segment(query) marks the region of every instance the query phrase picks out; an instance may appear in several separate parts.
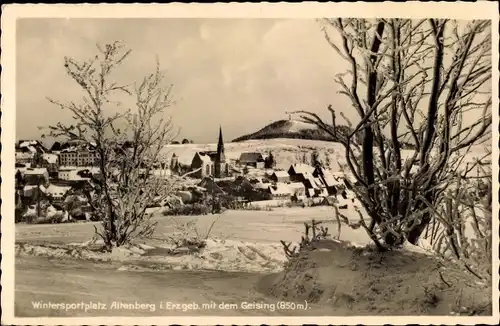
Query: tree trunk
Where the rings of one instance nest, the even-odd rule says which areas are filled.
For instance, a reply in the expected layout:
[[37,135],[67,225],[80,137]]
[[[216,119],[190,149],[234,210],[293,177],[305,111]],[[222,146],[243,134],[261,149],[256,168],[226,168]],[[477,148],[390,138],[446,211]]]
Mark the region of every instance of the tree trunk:
[[[433,70],[433,78],[431,91],[428,108],[428,117],[426,129],[426,135],[420,153],[420,159],[421,175],[427,175],[427,178],[423,177],[421,181],[423,187],[424,197],[430,205],[434,204],[434,191],[430,190],[435,186],[434,180],[435,176],[430,170],[428,159],[431,149],[431,145],[434,139],[436,132],[436,123],[438,110],[439,88],[441,81],[441,68],[443,60],[444,50],[444,43],[443,39],[445,23],[440,26],[437,21],[431,20],[431,24],[434,32],[434,37],[436,49]],[[428,224],[432,219],[431,213],[427,213],[422,216],[421,221],[410,230],[407,237],[408,241],[415,245]],[[417,209],[425,209],[426,205],[420,201],[416,206]]]
[[[363,154],[363,176],[369,188],[368,191],[370,198],[374,203],[376,201],[374,188],[372,187],[375,181],[374,170],[374,161],[373,163],[374,156],[373,151],[374,137],[371,125],[371,118],[367,122],[367,126],[363,132],[363,144],[362,148]],[[381,39],[375,35],[373,39],[371,50],[372,54],[370,58],[370,63],[368,69],[369,72],[368,77],[367,101],[368,107],[369,112],[375,104],[376,100],[377,78],[377,71],[374,67],[381,42]],[[377,24],[376,33],[381,37],[384,31],[385,26],[385,22],[382,21]],[[377,222],[381,222],[376,220],[375,220]]]

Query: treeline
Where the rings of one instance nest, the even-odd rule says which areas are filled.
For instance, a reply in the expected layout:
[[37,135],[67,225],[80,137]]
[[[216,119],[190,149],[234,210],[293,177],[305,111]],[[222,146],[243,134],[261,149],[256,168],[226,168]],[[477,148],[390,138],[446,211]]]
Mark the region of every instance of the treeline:
[[[352,133],[352,129],[348,126],[342,125],[336,126],[337,138],[320,129],[304,129],[297,132],[286,132],[280,131],[274,132],[270,131],[264,132],[258,132],[251,134],[242,136],[237,138],[232,141],[234,142],[240,142],[248,140],[259,140],[283,138],[292,139],[317,140],[321,141],[340,142],[340,137],[346,137]],[[406,142],[399,141],[402,149],[414,149],[415,147],[413,144]],[[361,137],[361,133],[356,133],[354,137]],[[375,146],[377,143],[375,140]]]

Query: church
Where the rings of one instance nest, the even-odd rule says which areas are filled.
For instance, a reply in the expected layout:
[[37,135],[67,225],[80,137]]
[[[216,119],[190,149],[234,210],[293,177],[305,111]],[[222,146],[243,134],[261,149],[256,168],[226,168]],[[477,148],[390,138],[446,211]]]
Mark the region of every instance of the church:
[[219,136],[217,148],[217,151],[197,152],[194,156],[191,165],[191,171],[197,171],[192,175],[197,178],[203,178],[209,176],[213,176],[216,178],[221,178],[225,177],[229,175],[229,167],[226,161],[224,150],[224,145],[222,133],[222,129],[220,126],[219,132]]

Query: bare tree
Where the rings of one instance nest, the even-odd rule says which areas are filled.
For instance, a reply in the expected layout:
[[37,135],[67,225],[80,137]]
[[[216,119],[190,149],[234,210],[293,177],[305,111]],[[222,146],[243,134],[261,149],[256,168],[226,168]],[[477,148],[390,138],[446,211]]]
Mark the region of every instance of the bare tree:
[[[151,215],[146,213],[146,208],[154,199],[161,200],[169,196],[171,185],[162,173],[154,173],[153,164],[165,161],[163,149],[172,140],[172,124],[170,118],[165,118],[165,110],[172,105],[172,85],[164,86],[164,75],[157,64],[156,70],[138,83],[123,85],[112,80],[112,73],[121,65],[131,52],[118,42],[102,47],[98,45],[98,54],[90,60],[83,62],[70,58],[65,58],[65,66],[67,73],[80,87],[84,94],[83,103],[63,103],[48,99],[54,104],[73,115],[73,124],[69,125],[58,123],[54,126],[49,127],[51,136],[79,140],[95,149],[97,154],[97,160],[101,176],[93,179],[95,191],[86,195],[102,224],[101,230],[95,229],[96,234],[103,239],[108,249],[128,243],[138,237],[146,237],[152,234],[156,225],[151,219]],[[116,100],[116,96],[124,96],[134,104],[132,109],[123,110],[121,102]]]
[[[405,239],[415,245],[434,216],[432,208],[440,203],[444,194],[460,173],[465,154],[472,146],[487,141],[492,121],[491,110],[491,92],[485,89],[491,81],[491,21],[458,22],[449,20],[427,19],[417,21],[406,19],[321,19],[326,39],[331,46],[349,65],[347,73],[336,75],[336,81],[341,89],[340,93],[349,98],[359,118],[355,125],[341,113],[353,131],[344,137],[335,133],[334,128],[314,113],[301,111],[303,119],[316,124],[345,146],[347,164],[359,185],[354,191],[371,219],[369,226],[362,218],[362,224],[381,250],[401,244]],[[409,156],[402,149],[402,143],[411,142],[415,149]],[[468,112],[476,112],[475,120],[466,119]]]

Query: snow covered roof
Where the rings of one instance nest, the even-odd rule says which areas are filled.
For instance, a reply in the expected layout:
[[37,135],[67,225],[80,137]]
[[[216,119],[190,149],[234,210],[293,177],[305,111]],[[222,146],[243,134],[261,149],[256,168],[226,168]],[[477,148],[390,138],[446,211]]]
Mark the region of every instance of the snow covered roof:
[[289,185],[284,183],[277,183],[277,184],[273,186],[269,186],[269,191],[274,195],[286,195],[290,194],[290,196],[293,192]]
[[75,152],[79,149],[77,147],[71,146],[73,147],[69,147],[61,150],[61,153],[74,152]]
[[314,171],[314,168],[311,166],[306,164],[300,163],[298,164],[294,164],[290,167],[298,174],[302,173],[311,173],[311,175]]
[[30,152],[32,151],[28,152],[15,152],[15,158],[19,159],[26,158],[26,159],[33,158],[34,154],[34,152]]
[[48,172],[46,168],[29,168],[31,169],[26,169],[25,174],[28,175],[37,175],[48,174]]
[[41,191],[48,194],[55,195],[63,195],[71,189],[71,187],[67,186],[60,186],[52,184],[50,184],[46,189],[44,186],[40,186]]
[[207,163],[211,163],[213,161],[212,158],[214,154],[210,152],[198,152],[194,155],[198,155],[202,162]]
[[288,187],[295,190],[304,189],[305,189],[305,185],[303,183],[299,182],[292,182],[294,183],[290,183],[289,182]]
[[210,156],[203,153],[198,153],[202,161],[206,163],[210,163],[212,161]]
[[318,188],[323,188],[325,186],[321,180],[320,178],[315,178],[313,179],[315,183]]
[[322,187],[322,183],[321,182],[318,178],[314,178],[312,174],[313,173],[305,172],[301,174],[305,177],[304,178],[309,182],[306,183],[310,184],[306,186],[307,188],[311,187],[313,189],[318,189]]
[[239,161],[243,163],[258,162],[263,162],[264,160],[262,154],[257,152],[243,152],[245,153],[241,153],[239,160]]
[[303,191],[307,190],[306,189],[306,186],[301,182],[291,182],[293,183],[289,183],[288,186],[293,193],[296,193],[302,190]]
[[29,168],[25,167],[21,167],[23,168],[16,168],[16,174],[18,171],[22,174],[24,174],[27,170]]
[[30,140],[32,141],[22,141],[19,145],[19,147],[26,147],[31,146],[35,146],[39,143],[35,140]]
[[279,170],[278,171],[274,171],[273,173],[276,177],[280,178],[281,176],[281,178],[285,177],[289,177],[289,173],[287,171]]
[[[339,176],[335,177],[334,175],[331,171],[326,169],[322,167],[317,167],[314,172],[314,175],[319,176],[321,176],[324,180],[321,181],[324,182],[327,187],[330,187],[338,185],[342,183],[341,179],[340,181],[338,177]],[[343,177],[343,174],[340,174],[341,177]]]
[[268,189],[270,185],[272,184],[268,183],[259,182],[254,185],[254,186],[259,189]]
[[60,166],[59,168],[59,172],[70,171],[74,170],[78,170],[79,169],[78,167],[66,166]]
[[43,155],[42,153],[42,158],[48,162],[46,163],[52,164],[56,164],[58,161],[58,156],[54,154],[44,153]]
[[35,185],[25,185],[23,189],[25,192],[28,191],[32,190],[38,187]]

